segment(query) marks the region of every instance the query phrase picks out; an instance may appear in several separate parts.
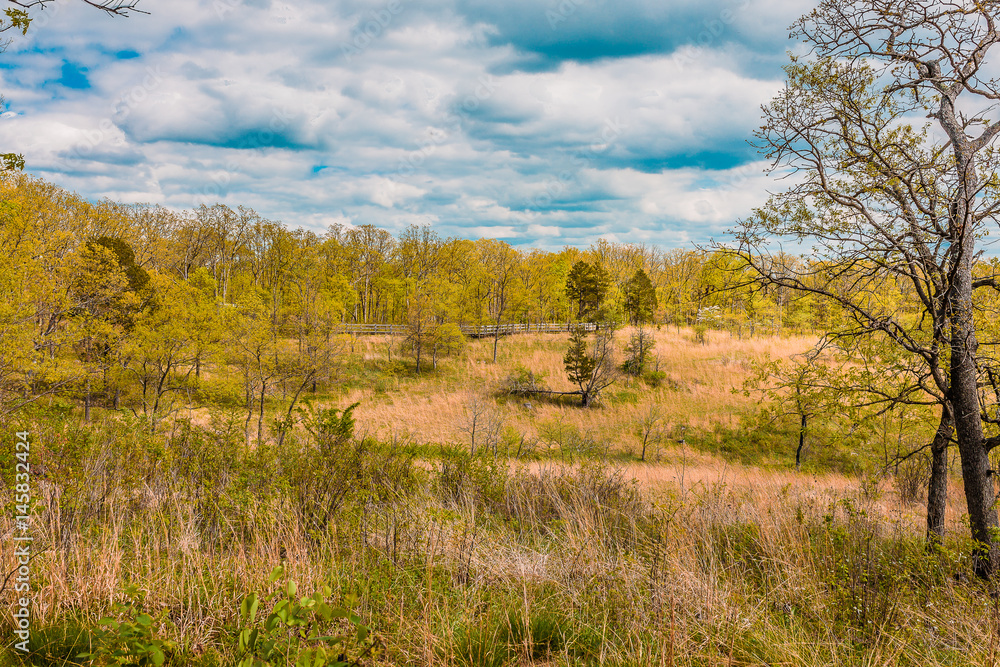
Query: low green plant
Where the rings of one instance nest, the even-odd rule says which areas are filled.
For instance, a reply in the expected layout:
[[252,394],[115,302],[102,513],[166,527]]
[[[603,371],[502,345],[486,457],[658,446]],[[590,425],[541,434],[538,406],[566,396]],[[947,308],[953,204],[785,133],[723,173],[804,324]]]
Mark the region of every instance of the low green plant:
[[[238,667],[268,667],[287,664],[291,661],[297,667],[346,667],[359,664],[361,658],[374,652],[375,643],[368,628],[352,610],[357,600],[352,594],[346,597],[344,606],[332,606],[325,601],[332,593],[330,586],[324,585],[321,591],[297,599],[297,582],[289,580],[267,600],[274,603],[270,613],[260,618],[258,613],[262,601],[252,592],[242,600],[239,607],[240,626],[237,637],[238,649]],[[267,579],[274,584],[285,575],[284,566],[276,566]],[[346,623],[348,630],[337,632],[337,626]]]
[[91,647],[75,657],[86,660],[93,665],[112,665],[126,667],[160,666],[165,663],[169,654],[177,648],[175,642],[169,640],[154,638],[153,627],[163,622],[163,616],[154,618],[142,610],[137,588],[133,586],[125,590],[127,603],[116,602],[113,606],[114,616],[104,617],[98,621],[98,628],[91,634]]
[[26,654],[20,651],[12,652],[15,664],[32,665],[61,665],[66,667],[86,664],[85,659],[79,656],[88,652],[93,644],[93,629],[74,619],[68,619],[52,625],[32,629]]

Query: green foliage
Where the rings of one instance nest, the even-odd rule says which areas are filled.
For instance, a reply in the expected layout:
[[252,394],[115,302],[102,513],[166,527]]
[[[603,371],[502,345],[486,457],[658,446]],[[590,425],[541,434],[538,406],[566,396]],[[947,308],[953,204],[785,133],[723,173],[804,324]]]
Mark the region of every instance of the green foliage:
[[568,349],[563,360],[569,381],[579,386],[585,385],[590,379],[597,365],[597,361],[589,352],[589,343],[587,333],[582,329],[573,329],[570,336]]
[[0,153],[0,172],[5,171],[20,171],[24,169],[25,163],[23,155],[15,153]]
[[700,322],[692,326],[693,332],[693,341],[703,345],[708,343],[707,334],[709,328],[708,324]]
[[4,22],[0,22],[0,31],[4,31],[11,28],[21,31],[22,36],[26,34],[32,19],[29,16],[27,12],[22,9],[10,8],[4,9],[4,14],[9,22],[5,26]]
[[599,264],[589,264],[581,259],[572,266],[566,281],[566,294],[570,301],[575,302],[577,306],[576,318],[586,321],[593,321],[600,318],[600,310],[607,294],[610,282],[610,277],[606,270]]
[[353,405],[342,411],[335,410],[321,411],[308,426],[313,441],[299,441],[292,439],[282,448],[281,465],[294,510],[309,535],[315,540],[319,539],[352,503],[394,503],[410,497],[416,488],[417,478],[412,455],[400,448],[382,444],[370,439],[353,440]]
[[299,409],[299,413],[304,417],[302,422],[306,429],[312,436],[315,442],[323,453],[330,453],[350,441],[354,437],[355,420],[352,413],[361,403],[355,403],[342,410],[331,408],[322,408],[312,411],[309,405]]
[[512,664],[521,655],[527,654],[531,660],[549,660],[563,652],[573,640],[573,633],[569,621],[564,614],[541,610],[533,611],[525,623],[524,610],[516,610],[517,601],[511,601],[512,608],[505,614],[502,609],[483,618],[470,621],[458,629],[448,652],[457,665],[472,667],[499,667]]
[[[237,667],[268,667],[291,664],[297,667],[346,667],[372,652],[376,644],[368,628],[352,610],[358,598],[348,595],[344,606],[332,606],[325,601],[333,593],[329,584],[313,594],[297,597],[298,587],[294,580],[289,580],[263,601],[253,592],[242,599],[239,606],[240,627],[237,635],[238,655]],[[275,583],[286,575],[284,567],[277,566],[269,575],[268,582]],[[258,614],[262,601],[265,607],[273,605],[271,612],[265,615]],[[338,623],[341,619],[350,627],[349,631],[338,632]]]
[[434,480],[436,493],[449,503],[460,504],[468,498],[479,504],[494,507],[502,503],[506,480],[509,473],[507,461],[494,457],[474,456],[463,450],[446,450],[442,452],[438,472]]
[[89,663],[89,658],[79,656],[88,654],[94,643],[94,629],[76,620],[67,620],[63,622],[42,627],[33,627],[30,634],[27,653],[18,652],[19,663],[29,665],[83,665]]
[[117,237],[101,236],[87,241],[87,247],[91,249],[98,247],[102,247],[112,252],[119,266],[124,272],[128,279],[130,289],[136,293],[140,293],[149,284],[150,276],[142,267],[137,264],[133,248],[124,240]]
[[166,611],[156,618],[142,611],[137,588],[131,587],[125,590],[126,603],[115,602],[112,607],[115,615],[102,618],[98,622],[98,628],[93,632],[91,649],[76,656],[95,665],[114,665],[124,667],[134,667],[159,666],[164,664],[168,657],[176,648],[176,642],[154,638],[153,633],[154,626],[162,624],[166,615]]
[[624,310],[630,323],[636,325],[651,321],[656,311],[656,292],[652,281],[643,269],[639,268],[624,286]]
[[644,374],[648,363],[652,355],[652,351],[655,346],[655,340],[653,332],[640,326],[631,335],[625,350],[625,358],[621,369],[630,375],[637,377]]
[[544,373],[537,373],[521,365],[518,365],[501,381],[499,390],[501,394],[517,396],[530,396],[538,392],[547,390]]
[[665,385],[672,389],[678,388],[677,383],[669,379],[665,371],[653,370],[649,370],[642,373],[642,379],[649,387],[656,388]]

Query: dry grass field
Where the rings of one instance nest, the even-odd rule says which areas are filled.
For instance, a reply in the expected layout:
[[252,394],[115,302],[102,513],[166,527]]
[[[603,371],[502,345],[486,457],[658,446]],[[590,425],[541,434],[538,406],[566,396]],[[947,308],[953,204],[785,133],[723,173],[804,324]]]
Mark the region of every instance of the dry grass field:
[[[152,637],[167,642],[166,659],[170,665],[299,664],[323,641],[298,638],[301,626],[339,637],[350,627],[342,620],[268,629],[241,616],[240,603],[254,592],[267,612],[276,604],[305,605],[298,599],[328,586],[331,605],[356,598],[355,612],[372,634],[338,643],[335,650],[361,665],[941,665],[996,665],[1000,620],[995,587],[970,577],[960,484],[952,480],[946,543],[936,551],[923,548],[923,503],[904,494],[892,475],[847,475],[826,471],[800,472],[771,460],[747,466],[683,440],[689,434],[740,428],[756,401],[737,392],[754,360],[795,354],[811,344],[808,338],[739,340],[715,331],[698,343],[690,330],[658,330],[655,362],[670,380],[654,388],[639,380],[622,380],[596,408],[496,395],[500,382],[519,365],[545,374],[552,389],[569,389],[562,366],[566,335],[524,335],[501,340],[498,364],[491,363],[491,340],[471,341],[463,358],[443,361],[436,372],[375,376],[322,400],[339,408],[358,401],[354,440],[322,454],[301,430],[279,450],[270,441],[248,446],[239,428],[205,415],[154,439],[113,418],[87,425],[70,416],[31,425],[50,472],[36,483],[35,553],[32,563],[34,648],[28,659],[7,652],[10,664],[114,664],[113,646],[138,664]],[[469,456],[465,420],[476,401],[492,412],[510,446]],[[382,364],[399,354],[385,338],[355,340],[354,364]],[[664,427],[648,462],[638,462],[638,422],[656,409]],[[253,626],[282,650],[267,657],[244,648],[236,638]],[[100,618],[109,614],[123,624],[110,635],[94,634]],[[5,573],[17,569],[15,555],[6,549],[0,556]],[[14,528],[9,512],[0,519],[0,531],[10,536]],[[281,591],[287,579],[298,583],[295,596]],[[139,610],[150,615],[148,625],[135,626]],[[275,583],[267,577],[277,565],[285,567]],[[508,456],[529,440],[532,450]],[[8,586],[3,604],[14,603]]]
[[[662,420],[661,430],[675,440],[681,438],[681,428],[710,430],[717,425],[733,428],[757,400],[733,393],[733,388],[741,388],[752,362],[766,358],[784,358],[804,351],[816,341],[814,337],[738,339],[727,332],[707,331],[705,344],[697,341],[692,330],[664,327],[655,331],[656,341],[651,365],[667,375],[659,388],[626,376],[608,390],[602,406],[585,411],[567,401],[563,404],[528,399],[501,401],[496,407],[502,420],[516,432],[538,440],[559,424],[610,442],[618,450],[636,451],[640,440],[636,430],[653,407]],[[519,366],[543,375],[550,389],[565,391],[575,389],[566,378],[563,362],[568,334],[527,334],[501,339],[497,364],[492,364],[492,339],[471,340],[463,360],[449,370],[407,383],[403,392],[398,385],[383,393],[371,388],[353,389],[339,401],[345,403],[361,402],[356,414],[360,428],[381,438],[436,443],[465,439],[462,429],[470,402],[478,399],[493,403],[502,380]],[[359,341],[354,350],[368,360],[385,359],[389,342],[384,338],[369,337]],[[627,342],[631,330],[627,328],[615,334],[620,344]],[[457,363],[449,359],[442,363],[451,366]]]

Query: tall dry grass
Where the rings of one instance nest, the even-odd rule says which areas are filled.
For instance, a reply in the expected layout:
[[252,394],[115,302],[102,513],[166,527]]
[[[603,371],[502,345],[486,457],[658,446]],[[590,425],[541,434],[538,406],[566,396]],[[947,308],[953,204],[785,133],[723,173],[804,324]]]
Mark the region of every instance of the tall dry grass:
[[[378,637],[379,654],[370,664],[467,665],[752,665],[926,665],[995,664],[1000,629],[995,587],[970,578],[961,489],[952,483],[944,548],[925,551],[923,507],[887,477],[863,478],[741,466],[676,442],[693,430],[735,425],[753,401],[734,393],[757,358],[789,356],[810,346],[811,339],[740,339],[711,331],[703,344],[687,329],[658,330],[655,362],[671,381],[657,388],[624,378],[596,410],[537,400],[498,398],[496,388],[518,365],[546,374],[552,389],[568,389],[562,365],[566,336],[532,335],[503,339],[498,364],[491,363],[491,341],[472,341],[465,356],[434,373],[351,389],[329,402],[340,407],[358,401],[356,435],[379,439],[365,465],[418,480],[409,492],[353,494],[319,529],[304,513],[293,488],[302,474],[323,482],[307,456],[289,464],[292,449],[310,450],[303,431],[292,433],[284,451],[244,443],[240,432],[204,415],[192,421],[191,438],[148,437],[112,421],[106,425],[38,424],[39,461],[50,473],[37,478],[36,558],[32,561],[34,625],[39,628],[94,624],[130,586],[138,586],[143,606],[157,618],[156,633],[179,642],[172,665],[224,665],[235,663],[238,602],[249,593],[274,591],[267,574],[282,563],[304,594],[329,582],[337,599],[352,591],[360,595],[360,613]],[[469,405],[484,400],[512,433],[542,448],[571,450],[574,455],[510,460],[485,447],[475,459],[456,449],[419,448],[422,458],[401,466],[407,443],[463,443]],[[615,451],[639,449],[639,424],[652,407],[659,410],[661,433],[653,463],[613,464]],[[355,340],[355,356],[381,362],[398,353],[386,338]],[[9,545],[14,523],[9,512],[0,518],[0,537]],[[11,549],[0,550],[0,567],[8,573],[17,565]],[[3,605],[14,605],[9,585],[3,592]]]
[[[738,426],[740,417],[750,411],[755,401],[731,390],[742,387],[753,362],[768,358],[784,358],[803,351],[816,341],[810,337],[738,338],[726,332],[706,331],[706,343],[698,342],[692,329],[664,327],[655,331],[656,341],[651,365],[667,375],[661,387],[650,387],[640,380],[624,377],[606,392],[603,408],[580,410],[570,401],[559,404],[543,400],[521,399],[502,402],[497,408],[506,423],[515,431],[530,438],[539,438],[547,425],[557,424],[607,440],[618,450],[635,450],[641,441],[636,431],[643,416],[654,406],[663,416],[662,432],[679,437],[681,426],[691,430]],[[568,382],[562,360],[568,346],[567,334],[526,334],[501,339],[497,364],[492,363],[492,340],[472,340],[457,368],[408,381],[383,394],[367,387],[351,390],[338,400],[346,404],[362,402],[356,413],[361,427],[379,438],[435,443],[462,439],[461,428],[468,403],[476,396],[494,398],[504,378],[520,366],[544,376],[549,387],[560,392],[576,389]],[[368,337],[357,340],[355,353],[369,360],[386,359],[392,345],[384,338]],[[627,341],[632,329],[626,327],[615,335],[621,348]]]
[[[317,539],[283,503],[248,507],[225,539],[205,528],[191,501],[156,488],[112,489],[97,519],[75,526],[61,525],[56,487],[40,482],[44,508],[35,527],[44,552],[33,562],[35,625],[53,625],[68,617],[96,620],[129,585],[139,585],[149,610],[165,614],[156,631],[181,643],[176,664],[228,664],[233,660],[237,602],[250,591],[268,591],[267,572],[282,562],[304,592],[333,581],[336,592],[359,591],[363,616],[379,636],[382,664],[569,664],[655,665],[756,664],[987,664],[995,649],[995,604],[988,589],[970,580],[963,564],[959,498],[951,497],[948,548],[939,555],[924,553],[919,509],[901,501],[887,484],[872,485],[840,475],[811,475],[746,468],[692,453],[681,462],[615,468],[593,462],[570,465],[550,461],[527,464],[463,458],[448,472],[436,461],[418,494],[397,504],[362,504],[340,515],[331,530]],[[7,549],[0,556],[5,572],[16,565]],[[9,537],[14,526],[4,516],[0,528]]]

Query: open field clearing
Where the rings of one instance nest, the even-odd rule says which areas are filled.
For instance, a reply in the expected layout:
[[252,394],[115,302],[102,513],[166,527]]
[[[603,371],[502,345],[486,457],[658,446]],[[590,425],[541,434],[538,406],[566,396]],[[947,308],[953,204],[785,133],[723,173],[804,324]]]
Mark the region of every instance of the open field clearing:
[[[753,362],[801,353],[816,341],[814,337],[778,337],[739,339],[725,332],[707,332],[705,343],[698,342],[690,328],[663,327],[655,331],[656,343],[650,365],[666,374],[658,387],[625,376],[606,393],[601,408],[581,410],[570,397],[556,402],[514,397],[501,400],[496,408],[505,425],[531,439],[542,439],[561,428],[591,435],[619,452],[637,452],[640,441],[637,428],[653,406],[662,419],[660,427],[665,439],[681,439],[682,428],[709,432],[717,426],[734,428],[760,399],[733,393],[733,388],[741,388]],[[356,414],[359,429],[383,439],[433,443],[464,440],[463,427],[470,402],[477,399],[494,402],[504,379],[520,366],[543,376],[553,390],[572,391],[562,364],[567,344],[567,334],[527,334],[500,340],[498,364],[491,363],[492,339],[472,340],[461,362],[444,361],[439,372],[428,372],[424,378],[412,376],[381,390],[363,388],[350,390],[337,401],[343,404],[361,402]],[[384,361],[391,343],[384,338],[370,337],[360,340],[355,349],[367,362]],[[619,340],[628,340],[630,328],[617,333]]]
[[[815,341],[810,337],[741,339],[725,332],[663,327],[655,332],[654,382],[624,375],[589,409],[576,398],[509,396],[502,391],[507,377],[529,368],[556,391],[570,390],[563,367],[567,334],[523,334],[500,339],[496,365],[490,339],[469,340],[463,354],[418,373],[392,337],[368,336],[342,342],[338,380],[308,400],[313,405],[284,440],[247,438],[246,416],[237,406],[187,407],[161,436],[124,417],[97,410],[91,423],[80,422],[78,408],[50,407],[32,427],[40,469],[31,574],[36,603],[33,652],[16,664],[74,664],[72,658],[102,646],[159,647],[169,664],[229,665],[250,654],[238,638],[255,629],[287,657],[328,645],[363,664],[516,665],[990,664],[1000,621],[989,591],[970,571],[964,497],[958,477],[950,483],[944,542],[926,551],[925,469],[905,463],[895,475],[878,464],[878,450],[857,457],[819,428],[802,473],[792,466],[797,433],[783,424],[755,421],[761,398],[735,391],[763,361],[800,354]],[[250,619],[244,602],[252,593],[268,610],[287,597],[303,623],[339,640],[298,637],[295,625],[264,627],[264,611]],[[333,607],[348,603],[368,633],[362,639],[345,620],[322,619],[298,598],[318,593]],[[203,393],[221,397],[227,388],[226,369],[209,368],[202,373]],[[821,453],[840,450],[848,472],[831,469]],[[102,615],[125,623],[109,635],[95,634]],[[266,405],[268,424],[288,408],[277,396]],[[359,403],[352,413],[333,412],[326,428],[311,416]],[[479,414],[478,453],[472,456],[471,413]],[[19,567],[15,553],[4,551],[0,565],[9,573]],[[727,449],[752,432],[751,446]],[[0,525],[9,536],[16,528],[7,516]]]

